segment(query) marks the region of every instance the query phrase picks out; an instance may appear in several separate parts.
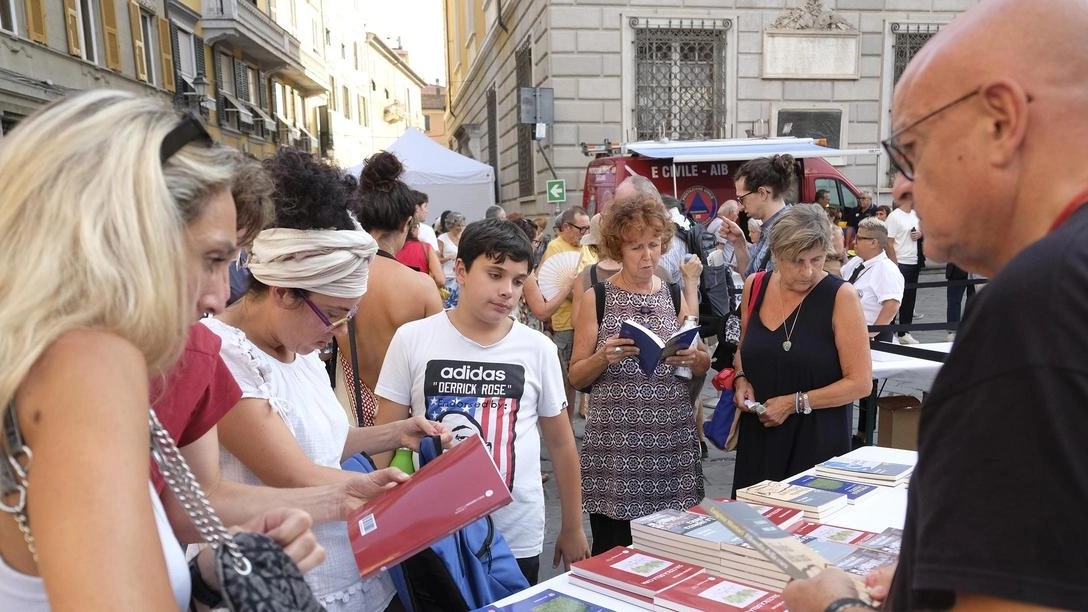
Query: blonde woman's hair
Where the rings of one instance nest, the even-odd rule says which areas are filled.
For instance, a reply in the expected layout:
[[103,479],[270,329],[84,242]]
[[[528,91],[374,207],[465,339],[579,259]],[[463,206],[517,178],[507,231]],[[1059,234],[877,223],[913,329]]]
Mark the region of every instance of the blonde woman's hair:
[[166,370],[180,354],[195,311],[194,296],[189,296],[184,265],[183,225],[199,217],[210,196],[230,187],[237,153],[202,143],[188,144],[164,163],[160,161],[160,147],[166,135],[180,122],[177,114],[156,99],[127,92],[95,90],[53,103],[27,119],[0,142],[0,262],[0,345],[0,413],[6,410],[17,389],[40,354],[61,335],[73,329],[100,329],[124,338],[141,350],[152,374]]
[[771,251],[777,261],[796,261],[804,252],[817,247],[821,248],[827,253],[833,253],[834,249],[831,226],[823,209],[818,204],[797,204],[783,211],[772,226],[769,237]]

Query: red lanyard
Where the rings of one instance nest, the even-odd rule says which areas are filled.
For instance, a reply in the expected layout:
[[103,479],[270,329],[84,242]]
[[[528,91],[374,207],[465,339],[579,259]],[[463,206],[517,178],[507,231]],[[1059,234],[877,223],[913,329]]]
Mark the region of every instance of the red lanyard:
[[1088,189],[1085,189],[1075,197],[1063,210],[1055,220],[1049,230],[1051,232],[1058,228],[1062,224],[1077,210],[1083,205],[1088,203]]

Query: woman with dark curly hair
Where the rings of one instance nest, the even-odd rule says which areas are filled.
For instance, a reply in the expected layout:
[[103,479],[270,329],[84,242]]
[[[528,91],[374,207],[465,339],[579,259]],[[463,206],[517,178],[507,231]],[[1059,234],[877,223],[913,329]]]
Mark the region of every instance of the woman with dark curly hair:
[[[218,423],[220,440],[225,450],[221,458],[223,476],[229,480],[287,488],[323,485],[352,479],[352,473],[340,470],[341,461],[361,451],[376,453],[418,444],[418,437],[443,432],[442,428],[421,418],[373,428],[352,428],[329,383],[325,368],[316,353],[351,321],[368,286],[371,265],[379,245],[367,232],[359,229],[347,210],[349,194],[339,170],[302,151],[283,149],[265,163],[276,184],[275,200],[277,223],[256,237],[247,263],[254,279],[246,295],[217,317],[202,321],[223,340],[220,355],[242,389],[243,399]],[[315,535],[328,554],[325,562],[306,577],[322,605],[333,611],[384,611],[394,596],[393,584],[386,574],[360,579],[343,522],[330,522],[314,527]]]
[[[377,257],[371,264],[371,275],[367,292],[359,301],[359,310],[366,314],[347,324],[354,327],[355,343],[351,345],[346,332],[338,335],[337,342],[341,349],[340,369],[337,387],[337,392],[346,395],[347,405],[351,407],[351,417],[358,426],[373,426],[377,405],[372,390],[376,384],[389,345],[396,330],[405,323],[427,317],[443,310],[440,294],[433,280],[401,263],[395,257],[404,246],[410,229],[416,222],[414,217],[419,194],[399,180],[404,167],[394,154],[382,151],[369,158],[361,174],[359,186],[352,203],[352,209],[363,227],[378,243]],[[358,366],[359,388],[355,388],[351,354],[346,348],[353,346]]]
[[574,388],[592,387],[593,407],[587,418],[581,458],[583,505],[590,517],[594,555],[616,546],[631,544],[630,520],[667,508],[684,509],[697,505],[704,496],[699,440],[696,434],[695,415],[686,380],[676,376],[675,367],[684,366],[701,376],[709,369],[710,357],[704,345],[681,350],[658,365],[649,377],[640,370],[633,341],[617,335],[622,322],[631,318],[664,339],[677,332],[685,316],[695,313],[695,305],[688,305],[675,286],[669,288],[655,273],[663,250],[670,242],[674,227],[660,199],[640,192],[614,201],[603,216],[601,254],[621,263],[620,271],[606,280],[603,317],[598,322],[595,289],[586,290],[580,297],[569,377]]

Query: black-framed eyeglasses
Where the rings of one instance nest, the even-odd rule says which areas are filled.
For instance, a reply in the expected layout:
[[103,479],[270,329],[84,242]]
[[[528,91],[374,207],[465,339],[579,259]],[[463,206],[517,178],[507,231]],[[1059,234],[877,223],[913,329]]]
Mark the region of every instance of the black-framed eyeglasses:
[[313,302],[308,298],[304,297],[303,300],[311,309],[318,318],[326,327],[325,332],[329,332],[351,321],[358,312],[358,306],[353,307],[344,317],[332,322],[325,313]]
[[963,102],[980,93],[980,87],[942,106],[904,127],[897,130],[881,143],[895,169],[899,172],[908,180],[913,181],[915,177],[913,164],[899,145],[898,139],[902,134],[945,111]]
[[879,238],[874,236],[863,236],[857,235],[855,239],[858,240],[879,240]]
[[744,204],[744,199],[749,196],[755,194],[759,193],[758,187],[757,190],[751,191],[742,195],[737,195],[735,198],[738,203],[742,205]]
[[200,120],[190,111],[184,115],[178,125],[167,134],[160,147],[160,163],[164,163],[190,142],[201,141],[208,146],[212,146],[215,142]]
[[590,225],[584,226],[579,226],[573,223],[568,223],[566,224],[578,230],[582,234],[586,234],[590,229]]

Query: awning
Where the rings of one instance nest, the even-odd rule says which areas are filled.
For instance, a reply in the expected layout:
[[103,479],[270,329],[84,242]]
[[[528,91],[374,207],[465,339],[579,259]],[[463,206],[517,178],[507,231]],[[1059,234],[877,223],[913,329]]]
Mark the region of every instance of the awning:
[[298,128],[294,127],[284,116],[279,113],[274,113],[275,120],[285,128],[288,130],[288,137],[292,140],[296,140],[300,138],[301,134]]
[[676,163],[727,161],[747,160],[779,154],[788,154],[796,158],[827,157],[838,157],[881,154],[879,148],[843,150],[820,146],[812,139],[786,138],[788,139],[741,139],[695,142],[673,143],[645,142],[627,144],[628,152],[659,159],[671,159]]
[[263,121],[266,132],[273,132],[277,130],[276,122],[273,118],[257,105],[250,103],[248,105],[249,109]]
[[240,122],[247,125],[251,125],[254,123],[253,116],[249,109],[248,105],[230,94],[222,93],[223,96],[227,103],[226,108],[227,112],[237,112]]

